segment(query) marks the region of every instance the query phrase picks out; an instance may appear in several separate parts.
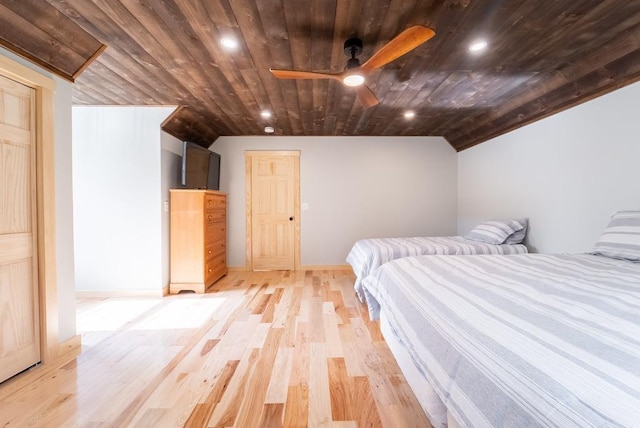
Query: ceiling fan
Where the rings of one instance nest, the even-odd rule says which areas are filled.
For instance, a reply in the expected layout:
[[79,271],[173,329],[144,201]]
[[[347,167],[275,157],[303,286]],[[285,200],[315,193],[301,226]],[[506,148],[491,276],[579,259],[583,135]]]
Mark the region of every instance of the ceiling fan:
[[357,38],[351,38],[344,43],[344,50],[346,55],[351,57],[348,61],[344,71],[337,73],[306,71],[271,69],[271,73],[276,77],[282,79],[332,79],[340,81],[347,86],[356,87],[358,99],[366,108],[377,105],[379,101],[371,89],[365,83],[367,75],[372,71],[381,67],[391,62],[419,46],[433,37],[435,33],[431,28],[420,25],[415,25],[404,30],[369,58],[362,66],[357,58],[362,50],[362,41]]

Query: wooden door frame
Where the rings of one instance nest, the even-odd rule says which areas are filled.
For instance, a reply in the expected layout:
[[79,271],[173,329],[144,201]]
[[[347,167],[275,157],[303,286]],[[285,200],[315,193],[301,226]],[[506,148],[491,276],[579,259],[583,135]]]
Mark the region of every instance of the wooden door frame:
[[36,160],[35,183],[36,187],[37,251],[40,339],[40,357],[43,364],[55,361],[58,356],[60,348],[56,270],[56,234],[55,211],[55,161],[53,96],[55,89],[55,81],[10,59],[0,55],[0,74],[35,90],[35,132]]
[[246,270],[253,271],[252,244],[252,170],[251,166],[253,157],[266,156],[290,156],[294,158],[294,271],[300,268],[301,253],[300,248],[300,165],[300,151],[255,151],[247,150],[245,153],[245,187],[246,191],[245,195],[246,209]]

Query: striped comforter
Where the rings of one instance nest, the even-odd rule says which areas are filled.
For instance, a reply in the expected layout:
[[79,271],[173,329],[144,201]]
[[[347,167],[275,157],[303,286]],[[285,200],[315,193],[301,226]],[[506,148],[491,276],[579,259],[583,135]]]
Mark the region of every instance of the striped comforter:
[[376,319],[382,310],[393,332],[407,349],[419,370],[434,388],[446,407],[463,426],[498,426],[521,427],[541,426],[578,427],[640,426],[640,264],[591,255],[554,255],[529,254],[512,256],[416,257],[399,259],[381,266],[363,282],[372,318]]
[[351,266],[356,276],[354,287],[359,298],[364,303],[365,299],[361,284],[363,279],[381,265],[395,259],[411,256],[426,255],[458,255],[481,254],[518,254],[527,253],[527,248],[522,244],[508,245],[495,245],[466,239],[460,236],[452,236],[448,237],[423,237],[363,239],[356,242],[349,253],[346,260]]

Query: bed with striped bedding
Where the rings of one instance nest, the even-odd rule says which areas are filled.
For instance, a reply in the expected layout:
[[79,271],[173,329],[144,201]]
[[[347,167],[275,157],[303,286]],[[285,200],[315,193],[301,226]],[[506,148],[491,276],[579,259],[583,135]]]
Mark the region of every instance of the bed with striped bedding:
[[[399,343],[410,357],[411,370],[420,374],[434,390],[447,412],[461,426],[502,426],[521,427],[544,426],[572,427],[637,426],[640,422],[640,264],[596,255],[557,255],[527,254],[510,256],[438,256],[402,258],[385,264],[364,280],[364,288],[372,320],[382,316],[395,343]],[[445,426],[445,421],[431,420],[434,426]]]
[[459,255],[482,254],[501,254],[506,255],[527,253],[527,247],[521,244],[506,244],[496,245],[469,239],[459,236],[450,236],[446,237],[420,237],[365,239],[358,240],[351,249],[346,260],[351,266],[356,276],[354,288],[361,301],[365,301],[362,285],[362,280],[379,266],[392,260],[404,257],[422,255]]

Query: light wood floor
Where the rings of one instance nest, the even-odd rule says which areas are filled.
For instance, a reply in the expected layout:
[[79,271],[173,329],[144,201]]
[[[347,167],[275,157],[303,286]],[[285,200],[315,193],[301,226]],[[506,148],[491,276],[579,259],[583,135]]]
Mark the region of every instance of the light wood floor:
[[82,333],[83,351],[78,358],[60,368],[35,378],[29,372],[0,385],[0,426],[85,427],[179,427],[315,427],[322,426],[345,427],[428,427],[429,423],[406,382],[381,335],[377,324],[369,321],[365,306],[359,303],[353,292],[353,275],[347,271],[304,271],[298,272],[231,272],[204,295],[184,294],[162,298],[130,298],[82,299],[78,301],[78,332]]

